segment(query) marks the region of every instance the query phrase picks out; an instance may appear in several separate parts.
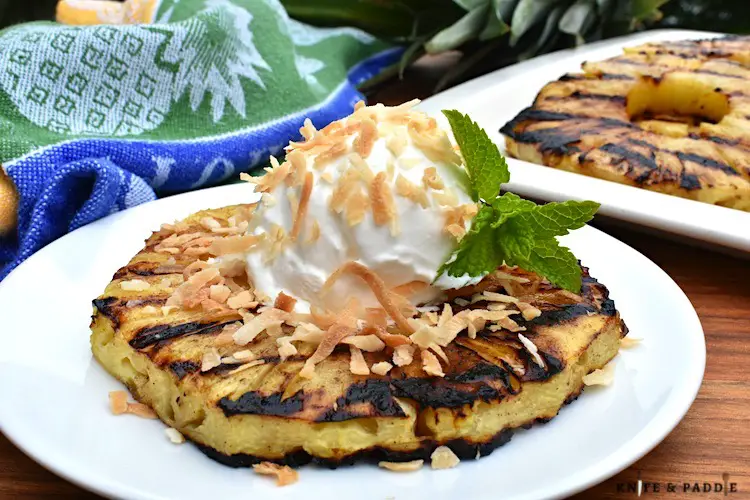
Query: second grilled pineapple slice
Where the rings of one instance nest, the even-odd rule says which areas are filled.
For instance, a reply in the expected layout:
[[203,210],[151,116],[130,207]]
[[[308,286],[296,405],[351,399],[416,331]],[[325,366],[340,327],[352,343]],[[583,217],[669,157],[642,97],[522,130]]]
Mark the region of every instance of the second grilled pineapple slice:
[[513,156],[529,161],[709,203],[750,211],[750,66],[750,37],[730,37],[717,40],[646,45],[629,49],[622,55],[600,62],[588,62],[583,65],[584,73],[567,75],[543,88],[532,106],[523,111],[500,130],[506,135],[507,150]]

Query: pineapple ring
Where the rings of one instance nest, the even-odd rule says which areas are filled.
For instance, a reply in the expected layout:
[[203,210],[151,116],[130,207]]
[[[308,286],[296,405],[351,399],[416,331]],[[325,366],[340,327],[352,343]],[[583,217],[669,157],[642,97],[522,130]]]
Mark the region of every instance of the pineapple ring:
[[659,192],[750,212],[750,99],[750,37],[727,37],[718,39],[651,44],[626,49],[624,54],[603,61],[583,63],[583,73],[569,74],[544,86],[531,107],[524,110],[500,130],[506,137],[506,149],[510,155],[523,160]]

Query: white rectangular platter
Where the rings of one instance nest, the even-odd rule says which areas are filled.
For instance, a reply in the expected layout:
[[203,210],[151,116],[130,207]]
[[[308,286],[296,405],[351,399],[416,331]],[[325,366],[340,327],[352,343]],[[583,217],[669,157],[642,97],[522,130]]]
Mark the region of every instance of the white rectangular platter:
[[[600,214],[640,226],[665,232],[743,253],[750,254],[750,213],[680,198],[508,158],[512,178],[506,188],[523,196],[550,201],[563,201],[569,199],[589,199],[601,203]],[[471,116],[502,147],[505,139],[498,130],[525,107],[529,106],[544,85],[566,73],[580,71],[581,64],[588,60],[599,60],[619,55],[624,47],[659,41],[717,37],[716,33],[676,30],[659,30],[640,33],[595,43],[538,57],[491,73],[448,90],[426,100],[419,105],[421,109],[437,117],[443,125],[448,126],[440,111],[444,109],[456,109]]]

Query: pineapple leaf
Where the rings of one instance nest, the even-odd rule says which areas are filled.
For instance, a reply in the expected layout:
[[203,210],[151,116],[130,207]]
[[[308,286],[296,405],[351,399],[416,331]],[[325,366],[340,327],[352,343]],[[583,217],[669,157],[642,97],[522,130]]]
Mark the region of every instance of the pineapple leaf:
[[533,57],[538,53],[546,51],[548,47],[553,45],[556,41],[560,33],[557,28],[560,19],[563,15],[565,11],[565,7],[561,5],[556,7],[550,12],[548,16],[541,34],[536,42],[528,49],[521,54],[520,53],[519,59],[523,60]]
[[511,24],[511,32],[510,45],[515,46],[523,35],[545,17],[545,16],[554,6],[558,0],[521,0],[513,13]]
[[454,2],[468,12],[473,10],[478,7],[482,7],[488,5],[490,0],[453,0]]
[[502,21],[506,24],[510,22],[511,16],[519,0],[492,0],[492,3],[496,18]]
[[472,39],[476,38],[480,30],[483,28],[488,10],[488,5],[486,4],[474,9],[466,14],[457,22],[445,29],[439,32],[425,44],[425,50],[429,53],[438,53],[453,49]]
[[632,0],[631,11],[631,16],[636,19],[639,20],[645,19],[651,17],[658,9],[661,6],[668,2],[670,0]]
[[504,35],[510,31],[510,27],[501,19],[495,16],[493,12],[491,12],[484,28],[479,35],[479,40],[486,41]]
[[594,20],[596,16],[596,9],[594,4],[594,0],[578,0],[567,9],[558,24],[560,31],[568,34],[582,37],[588,28]]
[[428,37],[419,37],[410,44],[404,51],[399,62],[398,73],[399,79],[403,79],[404,73],[407,67],[424,53],[424,43]]

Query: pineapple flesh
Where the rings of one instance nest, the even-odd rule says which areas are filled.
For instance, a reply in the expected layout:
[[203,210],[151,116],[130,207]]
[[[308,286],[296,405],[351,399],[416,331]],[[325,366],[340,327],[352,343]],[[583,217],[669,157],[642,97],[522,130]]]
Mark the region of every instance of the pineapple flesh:
[[750,212],[750,37],[735,37],[707,40],[649,44],[625,49],[624,54],[604,61],[583,63],[583,73],[569,74],[544,86],[531,107],[525,109],[500,130],[506,137],[506,149],[511,156],[527,161],[677,196]]

